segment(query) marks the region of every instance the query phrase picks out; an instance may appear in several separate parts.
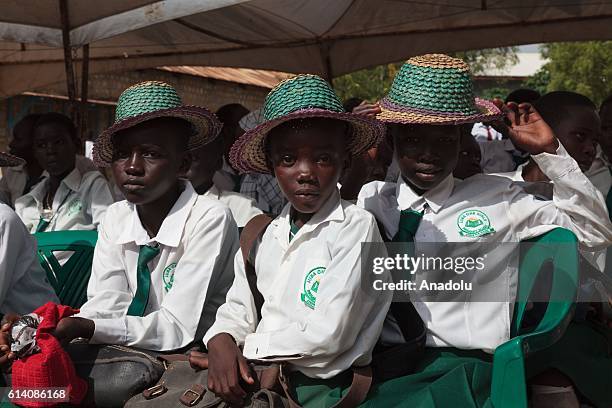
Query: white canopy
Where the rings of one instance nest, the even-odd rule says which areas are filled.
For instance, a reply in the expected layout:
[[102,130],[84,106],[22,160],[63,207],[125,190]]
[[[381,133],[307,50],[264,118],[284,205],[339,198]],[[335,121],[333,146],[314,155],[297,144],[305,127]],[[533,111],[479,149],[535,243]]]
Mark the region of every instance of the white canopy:
[[167,65],[197,65],[258,68],[290,72],[314,72],[329,78],[379,64],[397,61],[426,52],[445,52],[541,42],[606,39],[612,39],[612,1],[576,0],[304,0],[97,0],[0,0],[0,98],[65,80],[60,2],[65,1],[70,41],[78,68],[81,45],[90,44],[90,73],[97,73],[145,68]]

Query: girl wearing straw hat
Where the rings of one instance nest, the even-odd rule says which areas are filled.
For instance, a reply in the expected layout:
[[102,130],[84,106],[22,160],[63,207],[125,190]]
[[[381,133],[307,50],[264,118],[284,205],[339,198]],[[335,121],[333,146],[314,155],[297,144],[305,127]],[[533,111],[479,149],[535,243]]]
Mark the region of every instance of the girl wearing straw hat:
[[[23,314],[28,313],[49,301],[58,302],[57,297],[38,261],[35,239],[28,232],[23,224],[12,209],[7,205],[0,202],[0,315],[11,313]],[[12,167],[21,165],[25,162],[21,159],[0,151],[0,167]]]
[[[533,159],[554,184],[554,201],[540,201],[527,194],[510,180],[487,175],[477,175],[460,182],[452,177],[460,148],[460,125],[500,118],[502,113],[491,103],[473,97],[469,67],[461,60],[438,54],[409,58],[397,75],[388,94],[382,101],[378,118],[388,125],[393,141],[394,153],[402,173],[396,182],[374,182],[364,186],[357,203],[372,212],[383,226],[388,238],[404,241],[410,239],[416,242],[438,242],[481,243],[491,271],[497,267],[504,279],[493,279],[480,289],[480,296],[488,293],[503,294],[504,301],[492,298],[482,302],[431,302],[419,299],[418,295],[411,297],[428,328],[427,345],[434,348],[445,347],[491,351],[509,339],[511,314],[517,283],[517,260],[501,250],[499,245],[483,245],[492,242],[516,242],[539,235],[558,226],[571,229],[584,247],[592,251],[607,246],[612,239],[612,226],[601,222],[606,213],[605,204],[594,188],[539,114],[528,104],[510,105],[506,115],[510,123],[510,135],[514,144],[530,153]],[[417,402],[424,394],[439,402],[446,401],[454,406],[480,406],[486,399],[477,391],[450,395],[436,373],[425,370],[412,386],[414,391],[404,400]],[[448,369],[448,375],[469,388],[486,380],[475,367],[474,376],[466,376],[463,368],[458,371],[440,362],[436,369]],[[383,337],[402,339],[401,333],[383,332]],[[414,226],[409,235],[405,223]]]
[[[233,167],[242,172],[273,173],[289,202],[278,217],[271,222],[261,237],[254,263],[258,288],[264,300],[260,318],[247,279],[241,254],[236,255],[234,266],[236,276],[225,303],[219,309],[215,322],[203,339],[208,349],[208,360],[192,358],[194,366],[208,367],[208,388],[231,403],[241,404],[245,394],[244,385],[254,383],[245,359],[265,360],[270,362],[287,360],[292,379],[298,385],[307,385],[308,381],[328,381],[341,383],[347,379],[347,371],[352,365],[361,366],[369,363],[391,300],[390,293],[372,295],[362,290],[361,284],[365,277],[360,264],[361,242],[382,242],[375,220],[369,213],[340,198],[337,183],[343,170],[348,167],[350,157],[359,155],[377,143],[383,135],[383,126],[375,120],[346,113],[340,101],[327,82],[314,75],[300,75],[281,83],[270,92],[265,101],[264,123],[246,132],[233,146],[230,157]],[[303,400],[304,394],[297,393],[301,404],[325,406],[325,395]],[[371,255],[385,250],[380,245],[370,248]],[[382,281],[389,278],[383,273]]]

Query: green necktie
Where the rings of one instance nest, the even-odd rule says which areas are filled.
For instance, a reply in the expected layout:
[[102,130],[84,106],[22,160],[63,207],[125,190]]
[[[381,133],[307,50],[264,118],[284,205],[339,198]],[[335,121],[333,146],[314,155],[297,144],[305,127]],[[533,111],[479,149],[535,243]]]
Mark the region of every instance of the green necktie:
[[146,245],[140,246],[140,248],[137,266],[137,291],[127,311],[127,315],[134,316],[143,316],[148,302],[151,280],[151,274],[147,264],[159,254],[160,250],[159,246],[153,247]]
[[50,221],[48,221],[44,219],[41,217],[35,231],[36,233],[43,232],[45,231],[50,224]]
[[[612,222],[612,187],[611,187],[608,192],[606,198],[606,204],[609,214],[610,219]],[[611,175],[612,175],[612,167],[608,167],[609,170]]]
[[392,241],[395,242],[414,242],[414,238],[419,225],[423,217],[424,211],[418,212],[413,210],[407,209],[409,210],[402,210],[401,212],[398,231],[394,237]]

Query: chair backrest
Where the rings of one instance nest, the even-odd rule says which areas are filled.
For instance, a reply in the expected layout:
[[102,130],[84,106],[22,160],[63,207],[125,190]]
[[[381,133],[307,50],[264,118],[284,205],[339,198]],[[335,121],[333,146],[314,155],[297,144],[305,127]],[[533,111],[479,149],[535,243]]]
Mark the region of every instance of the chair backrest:
[[558,326],[567,321],[577,293],[579,274],[579,257],[576,237],[571,231],[561,228],[556,228],[537,237],[521,242],[521,257],[519,269],[519,282],[518,293],[511,333],[512,338],[522,333],[521,328],[530,296],[536,288],[536,282],[541,283],[543,270],[549,265],[550,279],[547,294],[549,300],[537,326],[533,327],[533,331],[545,331]]
[[62,304],[78,308],[87,300],[87,286],[91,272],[94,248],[97,240],[97,231],[74,231],[63,231],[43,232],[34,234],[38,244],[39,261]]

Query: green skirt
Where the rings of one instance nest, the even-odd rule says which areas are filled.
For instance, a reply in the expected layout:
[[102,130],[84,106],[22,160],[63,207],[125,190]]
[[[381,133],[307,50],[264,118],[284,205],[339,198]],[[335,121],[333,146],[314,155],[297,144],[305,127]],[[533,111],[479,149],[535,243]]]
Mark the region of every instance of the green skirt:
[[[486,406],[490,392],[492,356],[479,351],[469,351],[441,348],[428,348],[416,374],[409,375],[373,385],[367,398],[361,407],[481,407]],[[340,400],[347,391],[353,375],[349,372],[328,380],[313,379],[295,372],[291,378],[299,404],[306,408],[330,407]]]
[[[367,399],[360,407],[491,407],[490,392],[492,376],[492,356],[477,350],[463,350],[444,348],[428,348],[415,374],[373,384]],[[573,380],[577,391],[598,407],[612,407],[612,362],[608,348],[610,343],[605,334],[595,330],[588,324],[571,323],[562,339],[550,348],[530,356],[526,361],[527,378],[539,373],[551,367],[557,368]],[[352,377],[351,372],[346,372],[330,380],[313,379],[298,373],[292,373],[291,380],[299,403],[306,408],[330,407],[340,400],[349,387]]]

